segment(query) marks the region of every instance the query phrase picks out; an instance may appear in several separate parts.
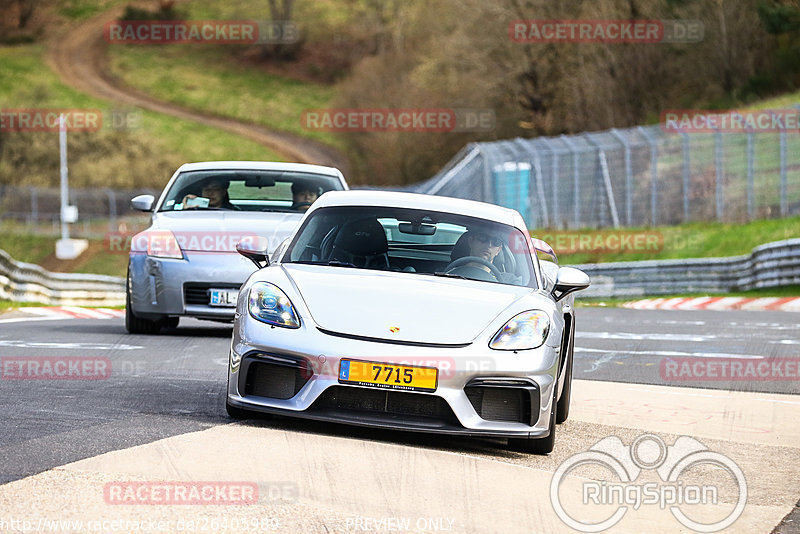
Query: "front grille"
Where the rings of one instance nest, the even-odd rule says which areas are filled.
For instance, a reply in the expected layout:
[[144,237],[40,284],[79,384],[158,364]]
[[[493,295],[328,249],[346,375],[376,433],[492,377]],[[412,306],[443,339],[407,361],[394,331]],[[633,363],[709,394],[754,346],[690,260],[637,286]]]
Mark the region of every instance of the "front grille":
[[310,373],[305,367],[281,365],[272,363],[254,362],[247,367],[247,375],[245,385],[245,394],[278,399],[290,399],[300,391],[310,377]]
[[184,291],[184,301],[186,305],[208,305],[210,301],[209,291],[211,288],[218,289],[239,289],[241,285],[228,283],[210,283],[188,282],[183,285]]
[[415,393],[342,386],[332,386],[326,390],[312,406],[311,410],[325,411],[330,410],[340,410],[398,418],[402,417],[419,418],[457,424],[455,416],[446,401],[438,396]]
[[497,421],[518,422],[531,425],[531,394],[527,389],[516,387],[501,387],[467,386],[464,390],[472,406],[480,417],[487,420]]

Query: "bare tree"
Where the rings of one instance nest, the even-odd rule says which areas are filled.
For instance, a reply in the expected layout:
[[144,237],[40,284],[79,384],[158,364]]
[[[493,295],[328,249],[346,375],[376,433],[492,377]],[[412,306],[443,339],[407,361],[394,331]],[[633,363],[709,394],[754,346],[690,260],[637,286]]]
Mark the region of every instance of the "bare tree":
[[[302,40],[291,43],[282,42],[265,44],[260,47],[261,56],[265,58],[290,59],[296,56],[302,46]],[[287,24],[292,22],[294,4],[294,0],[269,0],[270,15],[272,23],[280,23]]]
[[33,15],[40,0],[17,0],[18,14],[18,28],[20,29],[25,28]]

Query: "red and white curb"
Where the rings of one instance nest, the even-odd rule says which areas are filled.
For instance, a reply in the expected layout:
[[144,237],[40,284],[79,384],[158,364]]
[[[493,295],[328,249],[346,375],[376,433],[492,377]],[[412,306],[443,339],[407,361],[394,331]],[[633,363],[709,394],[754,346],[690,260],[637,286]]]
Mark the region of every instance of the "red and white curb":
[[800,297],[765,297],[759,298],[737,297],[707,297],[671,298],[663,298],[647,299],[624,303],[623,307],[642,310],[668,309],[673,310],[757,310],[790,311],[800,312]]
[[18,310],[25,313],[43,317],[65,319],[108,319],[125,317],[125,309],[95,308],[74,307],[64,306],[62,307],[25,307]]

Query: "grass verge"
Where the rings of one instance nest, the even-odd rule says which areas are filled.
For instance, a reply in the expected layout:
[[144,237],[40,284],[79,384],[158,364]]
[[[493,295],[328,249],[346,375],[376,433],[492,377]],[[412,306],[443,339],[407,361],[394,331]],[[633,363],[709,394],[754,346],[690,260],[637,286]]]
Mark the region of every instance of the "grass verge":
[[[45,47],[39,44],[0,47],[0,109],[93,109],[103,112],[105,124],[96,132],[71,132],[68,136],[68,149],[70,185],[74,187],[105,187],[120,188],[163,187],[175,168],[184,162],[220,159],[229,160],[283,160],[280,156],[255,142],[195,123],[148,111],[130,110],[135,121],[125,130],[113,130],[108,123],[108,114],[113,110],[110,103],[80,93],[62,84],[55,73],[48,68],[44,59]],[[3,133],[2,154],[0,158],[0,184],[32,186],[56,186],[58,182],[58,134],[54,132],[8,132]]]
[[565,231],[531,230],[531,235],[544,240],[553,247],[561,264],[598,263],[628,261],[736,256],[750,253],[753,248],[762,244],[792,238],[800,238],[800,216],[781,219],[770,219],[737,224],[709,223],[693,223],[672,227],[650,228],[631,228]]
[[232,61],[229,52],[223,48],[201,44],[164,46],[118,45],[108,47],[112,72],[128,85],[160,99],[193,109],[296,134],[341,148],[343,143],[333,133],[303,129],[301,122],[303,110],[325,108],[334,95],[334,88],[295,80],[264,72],[243,63]]

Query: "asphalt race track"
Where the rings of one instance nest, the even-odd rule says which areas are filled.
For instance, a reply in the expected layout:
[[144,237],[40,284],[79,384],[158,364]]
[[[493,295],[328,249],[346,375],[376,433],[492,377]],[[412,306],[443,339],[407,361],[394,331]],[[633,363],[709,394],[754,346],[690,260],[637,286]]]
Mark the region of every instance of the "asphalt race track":
[[[375,430],[281,418],[232,423],[223,408],[230,326],[183,319],[180,328],[153,337],[127,335],[121,319],[73,319],[36,316],[24,311],[0,316],[0,354],[3,364],[0,437],[0,531],[125,532],[135,523],[142,532],[206,531],[433,532],[573,532],[555,512],[550,493],[554,473],[564,461],[612,435],[627,445],[651,432],[669,446],[685,435],[736,463],[746,479],[747,493],[743,512],[726,532],[772,532],[800,499],[800,384],[796,368],[800,353],[800,330],[795,313],[758,311],[645,311],[616,308],[579,308],[571,418],[558,428],[555,451],[545,458],[507,451],[502,440],[474,439]],[[258,487],[256,502],[221,505],[123,504],[109,497],[109,484],[241,481]],[[96,380],[13,379],[15,358],[93,358],[97,366]],[[722,469],[703,466],[687,471],[685,482],[717,480],[719,499],[714,507],[693,508],[696,520],[712,523],[733,512],[742,485]],[[666,507],[644,504],[630,508],[610,532],[689,532]],[[577,516],[596,521],[611,515],[580,505],[582,474],[574,473],[560,487],[562,503]],[[780,532],[798,532],[790,523]]]

